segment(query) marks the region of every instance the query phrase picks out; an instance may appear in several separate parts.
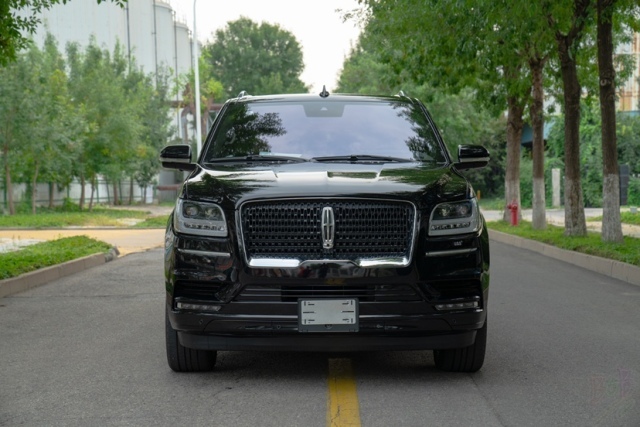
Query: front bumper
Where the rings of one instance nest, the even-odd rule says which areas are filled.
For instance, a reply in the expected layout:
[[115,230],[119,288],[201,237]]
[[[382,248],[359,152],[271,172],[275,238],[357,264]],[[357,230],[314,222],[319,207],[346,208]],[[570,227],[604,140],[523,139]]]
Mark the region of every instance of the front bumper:
[[[256,269],[245,266],[241,257],[235,256],[234,248],[219,241],[200,241],[175,235],[168,230],[169,249],[166,253],[167,292],[166,307],[172,327],[177,331],[180,342],[184,347],[206,350],[353,351],[449,349],[472,345],[477,331],[485,324],[489,279],[488,240],[485,229],[483,235],[453,240],[447,238],[433,239],[411,266],[400,268],[363,268],[351,265],[330,265],[307,269]],[[300,332],[298,326],[298,300],[314,298],[353,298],[359,301],[358,332]],[[476,308],[442,310],[437,307],[462,301],[475,301]],[[179,309],[177,304],[186,305],[190,309]],[[186,247],[198,250],[179,251]]]
[[179,341],[184,347],[202,350],[219,351],[239,351],[250,350],[275,351],[332,352],[383,351],[441,349],[463,348],[471,345],[475,342],[476,330],[424,336],[396,336],[374,335],[346,334],[339,335],[333,334],[313,334],[258,336],[240,336],[206,335],[183,332],[178,332]]

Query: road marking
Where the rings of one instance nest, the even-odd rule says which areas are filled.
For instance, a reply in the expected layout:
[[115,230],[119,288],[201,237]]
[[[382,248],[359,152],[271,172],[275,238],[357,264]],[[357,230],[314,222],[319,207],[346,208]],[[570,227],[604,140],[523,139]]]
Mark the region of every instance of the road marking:
[[361,425],[359,410],[359,405],[355,380],[353,373],[350,359],[329,359],[328,393],[327,424],[328,427],[341,427],[345,426],[356,427],[360,427]]

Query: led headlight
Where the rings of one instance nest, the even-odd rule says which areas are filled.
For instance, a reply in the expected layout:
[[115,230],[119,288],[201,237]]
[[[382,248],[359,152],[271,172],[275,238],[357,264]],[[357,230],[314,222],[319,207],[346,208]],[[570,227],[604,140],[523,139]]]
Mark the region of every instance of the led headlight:
[[429,235],[434,236],[469,233],[477,231],[479,227],[479,214],[476,199],[471,199],[466,201],[461,202],[443,203],[436,206],[432,212],[429,225]]
[[174,227],[177,232],[181,233],[205,236],[222,237],[227,236],[227,226],[224,214],[221,208],[216,204],[179,199],[177,203],[174,215]]

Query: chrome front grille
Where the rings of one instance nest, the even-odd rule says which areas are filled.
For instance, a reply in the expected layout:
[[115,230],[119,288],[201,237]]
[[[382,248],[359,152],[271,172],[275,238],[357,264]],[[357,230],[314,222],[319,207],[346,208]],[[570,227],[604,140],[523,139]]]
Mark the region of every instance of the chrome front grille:
[[[292,259],[302,262],[310,260],[342,260],[355,261],[371,259],[409,259],[412,247],[415,219],[415,209],[412,204],[404,202],[360,200],[321,200],[299,201],[278,201],[246,203],[241,209],[242,236],[245,250],[248,260],[259,258]],[[327,221],[327,209],[331,210],[331,223]]]

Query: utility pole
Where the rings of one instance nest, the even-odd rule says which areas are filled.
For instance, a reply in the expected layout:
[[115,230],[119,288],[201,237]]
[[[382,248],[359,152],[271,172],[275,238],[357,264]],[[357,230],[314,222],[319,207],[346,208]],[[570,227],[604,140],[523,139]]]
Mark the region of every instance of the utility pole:
[[194,62],[195,86],[194,90],[195,102],[196,138],[196,145],[197,149],[196,156],[198,158],[200,154],[202,142],[201,131],[200,95],[199,76],[199,63],[198,46],[196,20],[196,0],[193,1],[193,23],[194,29],[193,40]]

